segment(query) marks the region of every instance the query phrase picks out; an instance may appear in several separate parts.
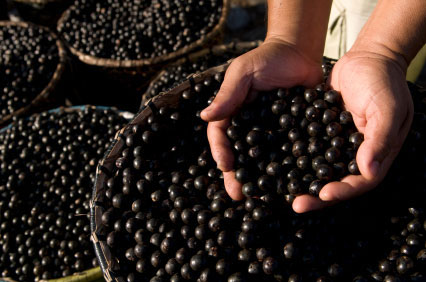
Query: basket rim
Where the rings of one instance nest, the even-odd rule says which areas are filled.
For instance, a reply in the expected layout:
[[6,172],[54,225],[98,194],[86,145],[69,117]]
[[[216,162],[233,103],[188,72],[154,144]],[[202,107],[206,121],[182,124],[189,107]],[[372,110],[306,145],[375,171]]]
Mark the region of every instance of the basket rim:
[[68,0],[12,0],[12,1],[21,3],[25,4],[29,4],[44,5],[51,3],[61,3],[66,1]]
[[0,282],[19,282],[17,281],[16,281],[8,277],[0,277]]
[[[229,13],[230,5],[231,0],[223,0],[222,13],[218,22],[211,31],[204,36],[193,42],[173,52],[156,57],[138,60],[120,60],[96,57],[85,53],[76,49],[70,45],[67,41],[63,39],[64,44],[71,52],[75,56],[82,62],[90,65],[108,68],[133,68],[146,66],[150,66],[166,62],[180,57],[192,51],[203,44],[212,40],[216,35],[220,34],[225,25],[227,17]],[[59,31],[59,26],[63,24],[68,19],[71,8],[76,6],[73,4],[63,12],[57,23],[57,30],[58,34],[62,34]]]
[[[45,112],[52,113],[63,111],[68,113],[78,111],[82,111],[86,109],[86,108],[90,108],[96,110],[107,110],[109,109],[115,111],[125,119],[130,121],[135,115],[136,114],[126,111],[122,111],[115,107],[101,106],[87,104],[85,105],[63,106],[61,106],[38,113],[34,113],[34,115],[38,115]],[[0,134],[11,128],[13,125],[13,123],[11,123],[0,129]]]
[[92,279],[100,278],[98,277],[101,276],[102,278],[102,272],[99,266],[91,268],[90,268],[83,271],[73,273],[73,274],[66,276],[54,279],[43,280],[43,279],[38,282],[73,282],[71,281],[77,282],[92,281]]
[[36,5],[44,5],[52,3],[62,3],[68,1],[66,0],[11,0],[14,2],[23,3],[21,4]]
[[39,94],[28,104],[24,106],[12,113],[6,116],[0,120],[0,126],[8,123],[12,117],[21,115],[26,113],[32,108],[36,106],[45,99],[47,99],[53,90],[55,89],[64,73],[66,67],[67,59],[66,52],[63,44],[61,41],[53,31],[46,27],[35,24],[28,22],[20,22],[4,21],[0,21],[0,27],[5,26],[18,26],[23,28],[34,27],[41,28],[48,32],[55,40],[58,51],[59,59],[58,63],[54,72],[49,82]]
[[114,140],[106,152],[104,157],[98,164],[96,172],[95,182],[93,186],[92,197],[90,201],[90,216],[91,238],[94,245],[96,256],[106,281],[125,282],[122,278],[116,274],[112,268],[116,265],[110,259],[109,247],[106,243],[106,237],[98,233],[99,222],[102,212],[102,202],[99,195],[104,189],[105,178],[111,174],[111,170],[116,158],[120,155],[125,146],[125,136],[132,130],[132,126],[138,124],[142,124],[147,117],[155,113],[167,100],[168,103],[171,99],[177,102],[182,92],[192,87],[193,85],[202,81],[207,77],[211,77],[217,73],[224,73],[229,65],[230,62],[211,68],[201,73],[194,74],[186,80],[174,88],[150,99],[145,107],[141,109],[127,125],[117,132]]
[[[196,60],[201,57],[209,53],[214,55],[218,55],[222,54],[226,52],[233,51],[237,52],[239,49],[254,48],[259,46],[264,42],[261,40],[255,40],[253,41],[236,41],[228,43],[216,45],[201,50],[193,53],[191,53],[184,57],[179,59],[176,61],[168,65],[162,70],[153,78],[149,84],[147,89],[142,95],[141,107],[148,101],[147,96],[153,88],[155,83],[171,68],[178,66],[187,62],[191,62]],[[188,75],[191,76],[192,74]]]

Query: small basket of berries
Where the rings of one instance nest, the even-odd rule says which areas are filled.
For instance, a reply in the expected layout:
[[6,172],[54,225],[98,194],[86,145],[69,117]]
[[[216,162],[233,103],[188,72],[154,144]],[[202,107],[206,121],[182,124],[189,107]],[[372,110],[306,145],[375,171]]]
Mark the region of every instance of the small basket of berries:
[[71,52],[86,64],[109,68],[135,68],[145,66],[150,66],[175,59],[196,49],[204,46],[221,34],[228,12],[229,0],[193,1],[92,1],[77,0],[62,16],[57,25],[58,31],[64,39]]
[[62,43],[57,39],[56,35],[47,28],[24,22],[20,22],[0,21],[0,86],[1,92],[0,99],[0,127],[5,125],[15,117],[26,115],[49,108],[54,104],[64,99],[64,97],[59,95],[58,91],[66,66],[66,55]]

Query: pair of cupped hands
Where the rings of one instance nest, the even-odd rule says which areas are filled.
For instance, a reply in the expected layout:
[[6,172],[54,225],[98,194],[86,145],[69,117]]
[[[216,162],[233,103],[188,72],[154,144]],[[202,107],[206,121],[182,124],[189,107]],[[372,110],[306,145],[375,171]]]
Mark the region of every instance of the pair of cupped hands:
[[[330,88],[341,92],[345,108],[350,111],[357,129],[364,134],[364,141],[358,149],[356,160],[361,174],[345,176],[340,182],[332,182],[324,186],[317,198],[306,194],[296,197],[292,205],[295,212],[301,213],[322,208],[329,205],[358,196],[374,188],[385,176],[402,145],[411,125],[413,113],[413,103],[405,79],[405,69],[393,59],[374,52],[350,50],[336,63],[327,82]],[[223,174],[225,187],[230,197],[235,200],[240,200],[244,197],[241,191],[241,185],[235,178],[233,153],[226,132],[231,118],[243,104],[252,101],[259,91],[266,91],[278,88],[288,88],[298,85],[313,87],[322,82],[323,76],[321,63],[313,60],[303,54],[293,45],[281,40],[272,38],[267,40],[257,48],[233,60],[227,70],[221,87],[215,99],[201,114],[202,119],[209,122],[207,133],[213,157]]]

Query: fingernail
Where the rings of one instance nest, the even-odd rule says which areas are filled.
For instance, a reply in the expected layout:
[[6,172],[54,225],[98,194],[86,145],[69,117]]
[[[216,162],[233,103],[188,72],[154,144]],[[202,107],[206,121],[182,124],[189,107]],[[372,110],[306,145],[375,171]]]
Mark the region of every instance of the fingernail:
[[380,167],[380,163],[377,161],[373,161],[370,166],[370,170],[373,176],[375,176],[379,175]]

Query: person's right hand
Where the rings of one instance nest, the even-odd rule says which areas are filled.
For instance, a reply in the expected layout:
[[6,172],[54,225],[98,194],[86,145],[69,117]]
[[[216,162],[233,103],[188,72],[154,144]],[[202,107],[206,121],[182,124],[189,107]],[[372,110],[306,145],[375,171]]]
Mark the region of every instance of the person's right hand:
[[242,199],[241,185],[235,178],[235,173],[233,165],[234,159],[226,131],[230,123],[230,117],[246,102],[251,101],[258,91],[266,91],[278,88],[287,88],[299,85],[311,87],[322,81],[322,74],[321,64],[298,51],[296,47],[284,41],[274,38],[269,38],[259,47],[235,59],[227,69],[222,85],[212,104],[201,112],[201,118],[209,122],[207,132],[212,154],[218,168],[223,172],[225,187],[230,197],[236,200]]

